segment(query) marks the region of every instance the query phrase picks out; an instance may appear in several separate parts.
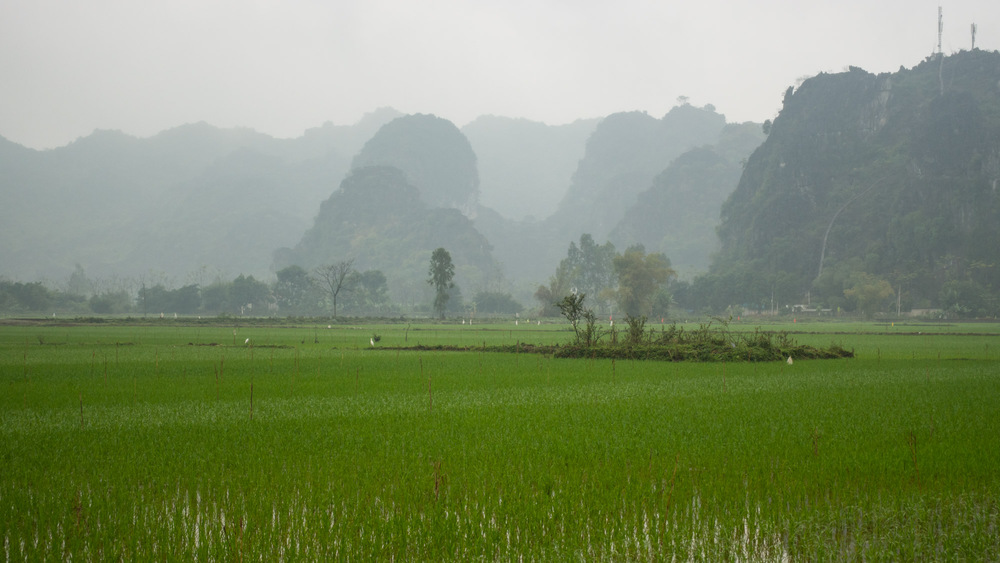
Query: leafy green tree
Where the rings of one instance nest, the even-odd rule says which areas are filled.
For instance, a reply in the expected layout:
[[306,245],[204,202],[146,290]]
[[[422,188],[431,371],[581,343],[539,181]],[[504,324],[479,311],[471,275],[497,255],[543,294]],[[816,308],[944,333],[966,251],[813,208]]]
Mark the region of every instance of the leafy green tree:
[[[578,341],[587,347],[596,345],[600,339],[604,335],[604,331],[598,326],[598,321],[597,317],[592,309],[588,309],[583,312],[582,317],[584,323],[584,327],[581,332],[577,335]],[[614,330],[611,335],[615,335]]]
[[857,308],[867,318],[873,317],[876,312],[884,311],[888,300],[895,293],[888,281],[871,274],[860,272],[854,276],[854,282],[852,286],[844,291],[846,297],[857,304]]
[[305,269],[297,265],[291,265],[276,272],[277,279],[274,289],[275,298],[280,309],[290,311],[303,312],[315,303],[311,298],[316,287],[314,281]]
[[566,257],[560,261],[555,274],[550,280],[549,286],[539,285],[534,297],[542,304],[541,316],[554,316],[557,311],[555,307],[563,296],[571,292],[593,296],[592,300],[610,301],[606,298],[612,294],[615,283],[615,273],[613,263],[616,248],[609,241],[602,245],[597,245],[592,236],[586,233],[580,236],[579,246],[576,242],[571,242]]
[[630,315],[626,315],[625,320],[627,328],[625,336],[628,345],[636,346],[642,344],[646,336],[645,325],[647,320],[647,316],[634,317]]
[[161,283],[150,287],[142,287],[139,291],[139,301],[146,311],[158,313],[168,313],[190,314],[195,312],[201,304],[201,299],[198,286],[194,284],[173,290],[168,290]]
[[445,313],[450,295],[448,290],[454,287],[453,278],[456,271],[449,252],[442,247],[438,247],[432,254],[428,271],[428,278],[427,283],[431,285],[435,289],[434,310],[439,314],[441,319],[445,319]]
[[144,312],[162,313],[168,311],[173,312],[168,290],[161,284],[157,284],[150,287],[143,286],[139,289],[138,296],[138,302],[142,305]]
[[848,299],[843,291],[850,288],[855,284],[857,274],[863,271],[864,267],[860,257],[852,257],[846,259],[829,261],[819,276],[812,282],[810,291],[812,301],[822,303],[825,307],[833,309],[848,307]]
[[992,304],[994,300],[987,289],[982,285],[972,280],[951,280],[943,284],[939,299],[941,307],[951,315],[963,318],[975,318],[993,314],[997,311]]
[[386,276],[379,270],[368,270],[364,272],[353,272],[348,282],[353,289],[351,293],[352,301],[351,305],[359,310],[371,312],[378,312],[383,309],[388,302],[388,286]]
[[195,313],[201,304],[200,290],[198,284],[190,284],[172,291],[173,310],[180,314],[191,314]]
[[667,287],[663,286],[654,294],[651,311],[653,318],[664,318],[668,316],[670,309],[674,302],[673,296]]
[[478,312],[484,313],[507,314],[512,314],[519,313],[523,310],[523,306],[514,299],[509,293],[481,291],[475,295],[474,301]]
[[556,303],[562,315],[570,322],[576,336],[578,342],[581,340],[581,334],[579,328],[579,323],[584,317],[586,311],[583,305],[586,295],[582,293],[575,293],[564,296],[562,300]]
[[562,296],[570,293],[571,289],[570,268],[564,259],[557,268],[554,276],[550,277],[549,285],[539,285],[533,297],[541,304],[540,315],[544,317],[552,317],[557,315],[560,311],[558,304]]
[[124,290],[116,290],[114,291],[106,291],[92,296],[88,302],[92,311],[99,314],[115,314],[124,313],[130,311],[132,307],[132,300],[128,293]]
[[202,310],[209,313],[221,313],[230,311],[230,291],[232,286],[231,282],[218,281],[203,288],[201,292],[202,302]]
[[597,245],[591,235],[586,233],[580,236],[579,246],[571,241],[565,262],[570,271],[572,283],[579,291],[597,297],[603,289],[615,286],[615,273],[613,261],[616,254],[614,245],[608,241],[603,245]]
[[461,289],[458,285],[455,285],[447,290],[448,297],[446,312],[449,313],[462,315],[465,311],[465,307],[464,298]]
[[625,314],[637,317],[651,313],[655,296],[660,289],[676,273],[671,269],[669,259],[661,253],[646,254],[643,246],[637,245],[626,250],[624,254],[616,256],[613,261],[618,280],[618,305]]
[[234,312],[238,309],[241,314],[252,314],[253,308],[256,307],[260,313],[264,313],[270,294],[270,289],[266,283],[257,280],[251,275],[240,274],[232,283],[229,293],[230,303]]
[[67,291],[75,294],[87,296],[93,294],[93,284],[87,277],[83,268],[79,263],[76,263],[74,272],[70,275],[67,286]]
[[7,310],[17,310],[40,311],[46,310],[51,304],[53,300],[53,294],[40,282],[32,282],[28,283],[0,281],[0,293],[5,295],[0,301],[5,303]]

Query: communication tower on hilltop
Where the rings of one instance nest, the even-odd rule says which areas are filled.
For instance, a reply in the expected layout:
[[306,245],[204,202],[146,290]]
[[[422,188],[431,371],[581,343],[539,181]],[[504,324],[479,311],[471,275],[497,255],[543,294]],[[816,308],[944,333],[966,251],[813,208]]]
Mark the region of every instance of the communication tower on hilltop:
[[938,11],[938,36],[937,53],[942,56],[942,45],[943,23],[943,11],[941,6],[939,6]]
[[971,49],[975,51],[975,42],[977,29],[977,25],[973,22],[971,25]]

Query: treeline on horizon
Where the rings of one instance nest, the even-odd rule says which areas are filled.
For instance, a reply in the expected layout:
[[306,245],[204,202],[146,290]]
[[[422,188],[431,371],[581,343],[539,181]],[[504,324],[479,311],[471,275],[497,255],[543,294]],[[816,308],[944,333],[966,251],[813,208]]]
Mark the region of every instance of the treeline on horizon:
[[[349,270],[337,295],[337,309],[335,313],[330,289],[316,272],[308,272],[297,266],[290,266],[278,272],[275,281],[270,283],[242,274],[231,280],[218,279],[203,286],[194,282],[178,287],[160,282],[147,285],[142,279],[89,280],[80,268],[65,283],[56,288],[45,282],[18,282],[0,279],[0,313],[8,315],[68,315],[191,316],[195,315],[272,317],[281,316],[325,317],[342,316],[396,317],[408,315],[431,316],[431,299],[409,304],[397,303],[390,298],[384,274],[377,270]],[[480,291],[474,297],[478,314],[486,315],[513,315],[525,310],[509,293]],[[451,293],[447,313],[455,315],[467,314],[470,303],[463,300],[460,289],[456,287]]]
[[[307,271],[298,266],[289,266],[277,272],[275,281],[268,283],[243,273],[231,280],[218,279],[204,286],[194,283],[172,288],[161,282],[147,284],[144,279],[90,280],[80,266],[61,287],[52,287],[42,282],[14,282],[0,278],[0,312],[9,315],[87,315],[186,316],[199,315],[271,317],[433,317],[433,292],[428,288],[419,301],[406,304],[392,298],[384,274],[378,270],[357,271],[350,260]],[[820,314],[871,317],[894,313],[886,302],[895,294],[886,281],[870,275],[857,276],[843,292],[844,298],[837,310],[803,306],[776,306],[773,301],[756,308],[727,306],[716,275],[703,275],[691,281],[679,280],[664,253],[649,253],[639,244],[619,253],[610,241],[598,246],[587,233],[572,243],[547,284],[538,285],[531,306],[523,305],[508,292],[482,287],[468,300],[457,285],[449,289],[446,312],[449,316],[474,317],[524,316],[549,318],[564,316],[559,304],[571,296],[578,298],[582,309],[595,316],[647,318],[663,321],[672,316],[707,315],[723,312],[734,316],[751,314],[784,315]],[[939,300],[945,307],[923,313],[926,317],[960,319],[996,317],[996,301],[979,286],[966,280],[945,284]]]

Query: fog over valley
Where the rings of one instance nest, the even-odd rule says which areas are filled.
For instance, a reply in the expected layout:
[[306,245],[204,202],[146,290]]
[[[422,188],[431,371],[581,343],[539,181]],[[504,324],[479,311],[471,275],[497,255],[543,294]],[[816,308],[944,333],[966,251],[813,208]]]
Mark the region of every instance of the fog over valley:
[[980,318],[1000,313],[1000,256],[987,242],[1000,238],[1000,53],[996,52],[1000,7],[973,1],[944,5],[939,33],[937,3],[896,7],[822,3],[792,9],[776,0],[749,7],[710,2],[697,6],[562,4],[441,3],[426,9],[387,0],[329,7],[273,3],[154,6],[106,4],[84,7],[14,1],[0,10],[0,67],[11,78],[0,85],[0,314],[85,314],[429,315],[442,291],[427,283],[433,255],[455,266],[447,312],[451,315],[558,315],[552,304],[570,294],[582,294],[600,316],[720,313],[919,314]]
[[815,1],[397,0],[2,0],[0,4],[0,530],[3,560],[219,560],[996,561],[1000,552],[1000,369],[1000,3],[996,0]]

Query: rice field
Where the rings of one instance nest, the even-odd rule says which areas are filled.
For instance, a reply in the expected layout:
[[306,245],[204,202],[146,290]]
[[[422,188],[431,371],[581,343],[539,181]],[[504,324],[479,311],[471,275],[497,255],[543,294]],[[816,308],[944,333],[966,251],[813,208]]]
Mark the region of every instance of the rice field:
[[[680,363],[557,359],[531,354],[408,351],[388,348],[443,344],[464,346],[567,342],[573,337],[566,324],[498,324],[233,326],[186,322],[0,326],[0,537],[3,561],[124,559],[243,560],[740,560],[995,560],[1000,557],[1000,337],[1000,325],[890,326],[880,324],[796,323],[765,328],[790,331],[801,343],[854,347],[855,359],[760,363]],[[733,322],[731,330],[754,330],[757,325]]]

